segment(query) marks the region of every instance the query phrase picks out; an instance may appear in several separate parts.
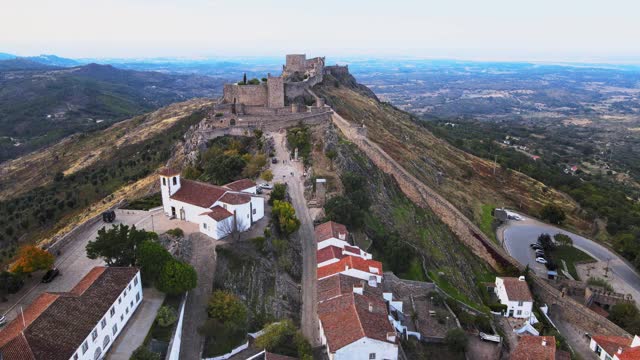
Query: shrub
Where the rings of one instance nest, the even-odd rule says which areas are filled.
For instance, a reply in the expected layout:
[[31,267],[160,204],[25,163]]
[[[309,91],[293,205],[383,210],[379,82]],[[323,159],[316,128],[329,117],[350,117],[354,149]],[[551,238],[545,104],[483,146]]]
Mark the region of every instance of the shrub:
[[461,329],[456,328],[448,331],[445,337],[445,342],[451,351],[458,352],[465,352],[468,344],[468,339],[466,333]]
[[31,273],[40,270],[48,270],[54,265],[54,256],[47,251],[33,245],[22,246],[19,252],[19,259],[11,266],[11,271],[17,273]]
[[540,215],[543,220],[546,220],[553,224],[561,224],[567,218],[564,212],[561,208],[554,204],[546,204],[541,210]]
[[264,250],[265,244],[265,237],[255,237],[251,239],[250,238],[251,243],[255,246],[258,251],[262,253],[265,249]]
[[167,234],[171,235],[175,237],[183,237],[184,235],[184,233],[182,229],[178,228],[174,228],[167,231]]
[[572,238],[567,235],[560,233],[559,233],[554,236],[555,241],[558,243],[558,244],[566,246],[572,246],[573,244]]
[[175,260],[170,260],[164,266],[157,282],[157,287],[159,290],[171,295],[180,294],[196,287],[197,283],[197,274],[195,270],[191,265]]
[[279,353],[283,355],[294,356],[303,359],[311,358],[311,346],[302,335],[295,327],[291,321],[287,319],[280,322],[271,324],[266,327],[264,333],[256,339],[255,346],[273,352]]
[[235,295],[227,291],[221,290],[216,290],[210,298],[207,307],[208,316],[228,326],[232,326],[236,328],[240,328],[246,325],[247,317],[247,309],[240,299]]
[[613,292],[614,290],[610,283],[604,279],[596,277],[590,277],[587,281],[587,285],[589,285],[601,287],[605,289],[606,291]]
[[503,304],[499,304],[499,303],[497,304],[490,304],[489,307],[491,311],[504,313],[508,308],[508,306]]
[[270,194],[270,197],[268,201],[269,205],[273,205],[276,200],[282,201],[285,200],[286,192],[286,185],[281,183],[274,184],[274,188]]
[[275,200],[273,204],[272,212],[272,216],[277,226],[280,233],[287,237],[299,229],[300,225],[300,221],[296,216],[295,210],[291,203],[285,201]]
[[143,280],[147,283],[155,283],[167,262],[173,260],[172,255],[160,244],[156,242],[147,240],[140,245],[137,250],[138,265],[141,269]]
[[162,327],[167,327],[173,324],[177,321],[177,315],[175,311],[171,307],[167,306],[162,306],[158,311],[156,318],[157,324]]
[[273,174],[271,170],[266,170],[261,174],[261,178],[268,182],[272,181],[274,177]]
[[155,353],[148,349],[145,345],[142,345],[136,349],[133,353],[130,358],[130,360],[160,360],[161,358],[160,354]]

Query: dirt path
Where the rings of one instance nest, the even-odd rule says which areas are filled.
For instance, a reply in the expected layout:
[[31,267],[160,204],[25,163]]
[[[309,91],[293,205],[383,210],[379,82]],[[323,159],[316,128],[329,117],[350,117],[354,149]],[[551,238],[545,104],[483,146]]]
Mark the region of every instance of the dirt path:
[[316,273],[317,266],[316,259],[316,246],[314,238],[313,222],[304,198],[303,177],[304,169],[300,162],[289,161],[289,152],[286,147],[286,140],[285,133],[269,133],[274,139],[278,164],[273,164],[274,182],[286,182],[291,199],[297,215],[301,222],[301,226],[298,232],[298,236],[302,241],[303,270],[302,279],[302,307],[301,314],[302,332],[314,347],[320,345],[317,312],[317,297],[316,288],[317,284]]
[[218,241],[199,233],[194,233],[190,235],[193,249],[191,262],[198,274],[198,282],[197,287],[189,292],[186,303],[180,355],[180,359],[189,360],[200,360],[204,342],[204,338],[199,334],[197,330],[203,323],[207,319],[206,306],[208,299],[212,291],[215,266],[215,248]]

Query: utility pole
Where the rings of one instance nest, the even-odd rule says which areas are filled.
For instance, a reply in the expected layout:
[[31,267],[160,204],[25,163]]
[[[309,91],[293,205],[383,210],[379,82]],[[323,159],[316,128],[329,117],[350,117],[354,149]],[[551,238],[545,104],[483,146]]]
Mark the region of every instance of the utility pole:
[[493,174],[495,178],[497,163],[497,155],[495,155],[494,159],[494,163]]

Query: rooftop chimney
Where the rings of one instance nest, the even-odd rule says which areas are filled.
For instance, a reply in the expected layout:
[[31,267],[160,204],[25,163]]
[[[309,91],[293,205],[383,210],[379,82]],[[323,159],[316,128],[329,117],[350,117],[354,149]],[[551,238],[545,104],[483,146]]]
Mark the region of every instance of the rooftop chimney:
[[345,240],[346,238],[346,233],[340,233],[339,232],[338,237],[340,240]]
[[543,337],[542,342],[542,346],[546,346],[547,344],[546,338],[545,340]]
[[623,350],[622,347],[618,347],[617,354],[622,354]]
[[520,281],[525,281],[525,276],[521,276],[517,279]]
[[369,302],[368,307],[369,312],[373,312],[373,305],[374,304],[370,303]]
[[395,343],[396,339],[396,333],[394,332],[388,332],[386,337],[389,342]]

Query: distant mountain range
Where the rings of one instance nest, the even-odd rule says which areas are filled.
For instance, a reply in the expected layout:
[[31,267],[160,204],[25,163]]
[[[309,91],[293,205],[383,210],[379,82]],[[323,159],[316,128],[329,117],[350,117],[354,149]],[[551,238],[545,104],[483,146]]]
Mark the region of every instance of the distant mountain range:
[[65,67],[69,67],[76,66],[84,64],[83,62],[76,60],[65,58],[60,57],[55,55],[50,55],[44,54],[37,56],[21,57],[16,55],[5,53],[0,53],[0,60],[26,60],[41,64],[50,66]]
[[71,67],[52,64],[70,64],[69,60],[51,56],[40,56],[32,58],[16,58],[0,61],[0,162],[4,161],[53,143],[70,134],[101,129],[115,122],[177,102],[199,97],[213,97],[220,94],[224,80],[206,76],[192,75],[178,75],[118,69],[110,65],[91,64]]

